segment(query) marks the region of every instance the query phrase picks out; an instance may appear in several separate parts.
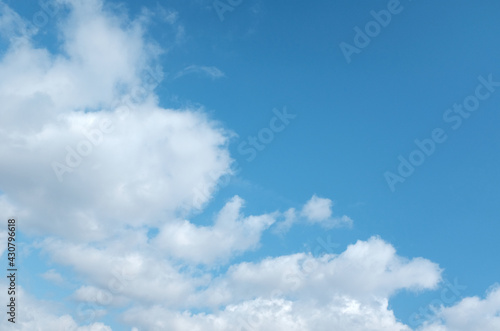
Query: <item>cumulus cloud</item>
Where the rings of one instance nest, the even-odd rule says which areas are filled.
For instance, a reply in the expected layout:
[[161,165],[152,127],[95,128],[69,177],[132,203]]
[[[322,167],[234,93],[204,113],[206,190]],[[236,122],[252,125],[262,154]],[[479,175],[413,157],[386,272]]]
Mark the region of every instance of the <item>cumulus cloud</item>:
[[126,313],[124,319],[138,327],[148,330],[160,330],[168,325],[173,330],[193,329],[198,330],[237,330],[244,327],[253,330],[329,330],[333,327],[337,330],[411,330],[399,322],[388,307],[388,298],[400,289],[417,290],[436,288],[441,278],[441,270],[437,265],[427,260],[419,258],[409,260],[398,256],[392,246],[378,238],[372,238],[366,242],[360,241],[350,246],[341,255],[327,255],[317,258],[303,253],[266,259],[255,263],[246,262],[231,266],[227,273],[213,280],[207,288],[198,294],[192,305],[208,306],[215,312],[194,314],[184,311],[175,311],[165,306],[139,307],[133,308]]
[[[56,302],[43,301],[35,299],[22,288],[18,288],[17,295],[18,304],[16,309],[17,315],[15,324],[7,321],[7,317],[0,320],[0,329],[4,330],[23,331],[43,330],[64,331],[112,331],[111,327],[99,322],[92,322],[85,325],[79,325],[71,315],[57,313],[64,309]],[[7,285],[1,284],[0,289],[3,293],[7,293]]]
[[[251,262],[234,262],[235,257],[260,247],[264,233],[280,218],[275,230],[282,234],[299,221],[329,228],[353,223],[348,216],[333,216],[331,199],[314,196],[302,207],[251,216],[243,213],[244,200],[236,195],[224,205],[209,225],[200,225],[188,218],[209,203],[220,177],[231,174],[231,160],[228,149],[229,132],[199,109],[167,109],[160,106],[153,89],[162,81],[161,67],[156,66],[157,56],[164,50],[146,38],[147,12],[135,19],[115,14],[99,0],[57,0],[65,8],[60,19],[60,53],[55,53],[34,44],[22,18],[2,3],[0,30],[11,42],[0,60],[0,99],[2,103],[0,137],[0,212],[4,215],[18,215],[22,221],[22,231],[41,236],[31,248],[46,254],[55,267],[43,274],[42,278],[59,283],[63,280],[56,267],[68,266],[81,282],[71,297],[74,301],[97,306],[92,315],[95,320],[115,306],[125,311],[121,320],[134,330],[233,330],[237,329],[272,330],[410,330],[396,318],[389,306],[389,299],[399,290],[417,291],[434,289],[439,284],[442,271],[437,264],[423,258],[407,258],[399,256],[393,246],[377,237],[351,244],[341,254],[327,254],[317,257],[303,253],[263,257]],[[453,307],[441,308],[436,321],[427,322],[425,330],[460,330],[460,325],[487,330],[497,327],[498,290],[494,290],[484,299],[468,298]],[[22,300],[18,330],[109,331],[111,327],[93,320],[82,325],[62,307],[54,308],[21,292]],[[201,73],[216,79],[225,76],[217,67],[188,66],[180,74]],[[183,30],[176,11],[163,12],[165,22]],[[5,248],[6,233],[0,232],[0,250]],[[152,228],[159,231],[153,239],[149,232]]]
[[[333,320],[337,321],[340,330],[358,330],[353,327],[363,321],[364,329],[382,330],[401,327],[388,306],[389,297],[399,290],[419,290],[435,288],[441,279],[441,270],[436,264],[421,258],[408,259],[398,256],[391,245],[376,237],[353,244],[339,255],[327,254],[317,257],[302,253],[264,259],[259,262],[243,262],[230,266],[227,271],[215,277],[207,270],[187,269],[162,255],[148,241],[145,233],[130,232],[129,236],[121,235],[122,240],[112,241],[106,249],[53,241],[44,243],[43,247],[57,263],[69,265],[90,284],[79,288],[73,296],[77,300],[105,307],[124,306],[133,302],[133,308],[123,314],[123,319],[130,325],[147,330],[159,330],[166,325],[172,326],[172,330],[180,330],[189,326],[203,330],[229,330],[240,326],[243,320],[256,319],[260,320],[258,329],[284,329],[291,326],[305,330],[327,330]],[[213,311],[209,313],[192,314],[192,309]]]
[[332,213],[332,208],[333,202],[329,199],[323,198],[313,195],[312,197],[303,207],[301,214],[306,217],[308,221],[313,222],[320,222],[327,219],[331,217]]
[[288,296],[296,295],[303,299],[327,302],[331,297],[342,295],[361,299],[374,296],[387,298],[400,289],[419,290],[435,288],[441,279],[441,270],[437,265],[427,260],[420,258],[408,260],[398,256],[391,245],[378,238],[374,237],[367,241],[360,241],[350,246],[340,255],[326,254],[317,258],[309,254],[302,253],[266,259],[258,263],[247,262],[231,266],[225,276],[214,280],[214,285],[202,294],[205,301],[218,305],[225,304],[235,301],[250,299],[256,296],[266,296],[273,292]]
[[241,198],[236,196],[228,202],[220,212],[217,217],[214,225],[210,227],[197,226],[187,221],[170,222],[164,225],[160,230],[159,234],[155,239],[155,245],[170,255],[188,262],[210,264],[216,261],[225,261],[234,254],[240,253],[250,249],[256,248],[263,231],[267,229],[275,221],[273,215],[268,215],[252,216],[245,218],[239,213],[243,203]]
[[75,295],[78,300],[99,302],[114,305],[132,301],[145,302],[159,302],[181,308],[187,304],[184,299],[192,293],[196,287],[204,285],[207,281],[206,277],[195,278],[188,273],[181,273],[182,266],[174,264],[166,258],[155,254],[154,249],[146,244],[145,234],[136,235],[131,230],[129,235],[124,235],[102,248],[95,247],[87,244],[75,244],[66,241],[52,240],[47,240],[42,244],[43,250],[49,253],[54,262],[71,267],[75,272],[85,279],[86,286],[79,289]]
[[[84,240],[100,240],[105,233],[111,233],[118,223],[134,226],[151,225],[166,216],[180,210],[188,211],[208,201],[219,177],[230,172],[231,159],[226,148],[227,134],[216,122],[206,117],[200,109],[171,110],[158,107],[156,97],[151,93],[155,85],[150,82],[161,78],[150,69],[155,59],[155,45],[145,41],[142,20],[128,21],[105,12],[100,1],[60,1],[71,8],[69,16],[62,24],[64,53],[55,55],[46,50],[34,47],[28,39],[11,45],[0,62],[0,97],[2,103],[0,139],[4,142],[0,148],[0,171],[5,175],[0,180],[0,186],[12,205],[25,213],[25,229],[42,234],[51,233]],[[202,186],[207,195],[195,196],[195,190]]]
[[277,223],[272,232],[282,235],[286,233],[296,223],[300,222],[313,225],[318,224],[322,227],[328,229],[339,227],[352,227],[353,223],[352,219],[346,215],[338,217],[336,216],[332,216],[333,212],[332,211],[333,201],[327,198],[321,198],[314,194],[309,201],[308,200],[298,213],[295,208],[291,208],[283,214],[284,220]]
[[442,306],[438,308],[435,317],[436,321],[427,322],[417,331],[468,331],[472,330],[493,331],[500,330],[500,288],[497,284],[489,291],[484,299],[477,297],[468,297],[463,299],[451,307],[446,307]]
[[387,302],[375,302],[369,305],[345,298],[335,298],[329,306],[319,306],[312,303],[303,303],[280,299],[257,299],[228,306],[223,310],[213,314],[194,314],[170,311],[157,306],[147,309],[133,309],[128,312],[124,320],[131,324],[139,325],[145,330],[163,330],[167,328],[173,331],[189,330],[218,331],[245,330],[280,331],[329,331],[333,329],[341,331],[363,331],[367,330],[380,331],[410,331],[408,327],[397,321],[391,311],[387,309]]
[[333,202],[329,199],[325,198],[321,198],[314,194],[311,199],[304,205],[301,211],[301,215],[306,218],[307,222],[315,224],[316,223],[320,224],[326,228],[331,228],[339,226],[352,226],[353,221],[348,216],[344,215],[340,217],[332,217],[332,210]]

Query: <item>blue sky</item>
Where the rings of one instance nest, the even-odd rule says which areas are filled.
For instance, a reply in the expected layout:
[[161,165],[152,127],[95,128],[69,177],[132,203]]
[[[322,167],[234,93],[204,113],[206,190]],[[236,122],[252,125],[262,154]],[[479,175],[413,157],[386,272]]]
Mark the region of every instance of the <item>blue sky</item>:
[[[0,208],[3,219],[15,215],[19,221],[21,301],[17,326],[0,322],[14,330],[50,329],[101,330],[233,330],[244,325],[253,330],[325,330],[335,321],[338,330],[498,330],[500,324],[497,256],[500,185],[499,158],[500,55],[497,2],[400,0],[360,2],[344,1],[291,2],[183,0],[134,2],[65,0],[22,3],[4,0],[0,5],[0,89],[1,109]],[[6,260],[6,233],[2,232],[0,249]],[[118,290],[109,288],[115,277],[126,285]],[[41,301],[59,307],[46,315]],[[430,312],[424,318],[414,318],[420,309]],[[258,310],[271,305],[269,317]],[[259,316],[259,323],[248,322],[251,316]],[[407,161],[413,170],[401,171]],[[308,261],[315,266],[310,270],[302,264]],[[427,153],[417,146],[425,142]],[[432,314],[429,305],[439,306]],[[281,292],[270,298],[273,289]]]

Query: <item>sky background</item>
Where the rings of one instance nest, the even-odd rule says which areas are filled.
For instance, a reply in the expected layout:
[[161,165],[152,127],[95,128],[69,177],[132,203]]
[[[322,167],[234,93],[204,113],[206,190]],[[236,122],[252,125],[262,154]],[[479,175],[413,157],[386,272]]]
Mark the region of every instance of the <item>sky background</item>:
[[[314,1],[232,1],[179,0],[165,1],[4,1],[0,3],[0,144],[0,215],[18,218],[20,310],[15,328],[3,318],[0,325],[16,330],[171,330],[238,330],[243,322],[251,330],[346,330],[499,330],[500,301],[498,251],[500,179],[500,134],[500,46],[499,2],[495,1]],[[429,139],[437,127],[448,137],[406,178],[390,187],[386,172],[397,175],[400,162],[418,148],[414,141]],[[73,149],[105,120],[114,126],[81,162],[58,178],[54,166],[64,166],[69,147]],[[391,18],[358,52],[345,56],[341,43],[356,46],[356,26],[364,31],[373,13],[398,8]],[[475,96],[479,85],[487,95],[456,129],[446,116],[469,96]],[[282,130],[273,130],[277,114],[292,114]],[[272,136],[259,150],[251,145],[252,137],[265,137]],[[6,264],[6,232],[2,231],[0,251]],[[128,275],[112,276],[112,266],[122,266]],[[115,277],[126,285],[122,288],[109,288]],[[299,265],[312,260],[312,270]],[[418,318],[414,315],[423,309],[428,315]],[[256,313],[260,323],[247,322]],[[283,291],[269,299],[273,289]],[[460,284],[449,291],[449,283]]]

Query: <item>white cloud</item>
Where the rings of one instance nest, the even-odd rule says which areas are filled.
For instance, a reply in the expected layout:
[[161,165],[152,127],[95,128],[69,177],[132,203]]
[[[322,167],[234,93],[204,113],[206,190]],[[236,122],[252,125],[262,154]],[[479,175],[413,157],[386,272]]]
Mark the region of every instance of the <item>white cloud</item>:
[[135,235],[135,231],[129,231],[128,235],[122,233],[119,239],[109,242],[105,247],[99,248],[86,244],[74,244],[70,242],[55,240],[47,240],[41,244],[43,250],[50,254],[53,261],[59,264],[69,266],[84,280],[87,285],[80,288],[75,294],[75,298],[81,301],[100,302],[104,300],[107,304],[118,305],[131,301],[147,303],[152,302],[157,302],[176,307],[184,307],[187,303],[184,299],[194,292],[197,286],[206,285],[207,277],[196,278],[188,273],[181,273],[181,265],[174,264],[166,257],[157,254],[154,248],[148,245],[145,233]]
[[[317,258],[303,253],[264,259],[260,262],[245,262],[230,266],[228,271],[215,278],[206,270],[185,268],[170,261],[158,253],[154,246],[148,243],[145,233],[130,232],[103,249],[54,241],[46,241],[43,246],[56,262],[70,266],[90,284],[82,287],[75,292],[74,297],[78,301],[94,303],[104,307],[119,306],[134,303],[133,308],[124,314],[124,318],[132,325],[149,330],[161,329],[161,325],[179,325],[178,330],[189,325],[203,330],[231,330],[243,318],[248,319],[259,311],[269,310],[269,305],[274,306],[262,319],[262,330],[274,328],[278,330],[287,328],[291,322],[300,320],[305,330],[326,330],[333,320],[338,320],[339,330],[354,330],[359,323],[374,330],[396,329],[399,325],[387,305],[391,295],[402,289],[415,290],[432,289],[439,283],[441,271],[436,264],[421,258],[409,260],[398,256],[392,246],[377,238],[358,242],[339,255],[327,254]],[[192,309],[210,309],[214,313],[193,315],[185,311]]]
[[206,290],[200,292],[193,305],[203,309],[207,305],[214,312],[194,314],[188,312],[176,311],[164,306],[157,305],[150,308],[138,306],[126,312],[123,318],[134,326],[148,330],[160,330],[168,325],[173,330],[236,330],[243,328],[250,330],[344,330],[348,331],[383,330],[411,330],[399,322],[388,307],[388,298],[400,289],[418,290],[435,288],[441,279],[441,271],[437,265],[421,258],[409,260],[398,256],[392,246],[377,238],[372,238],[365,242],[360,241],[348,247],[346,251],[339,255],[327,255],[317,258],[304,254],[297,254],[266,259],[256,263],[241,263],[230,267],[227,273],[213,280]]
[[354,221],[349,217],[345,215],[338,217],[332,217],[332,208],[333,204],[332,200],[325,198],[321,198],[314,194],[308,202],[303,206],[301,211],[297,213],[294,208],[289,209],[284,215],[285,219],[282,221],[277,223],[273,230],[275,233],[283,235],[296,223],[300,221],[310,224],[318,224],[325,228],[329,229],[337,227],[352,227]]
[[345,331],[410,331],[408,327],[397,321],[391,311],[387,309],[387,302],[374,302],[370,304],[365,304],[346,298],[338,298],[332,300],[332,304],[325,306],[312,303],[303,303],[280,299],[255,299],[228,306],[223,310],[213,314],[193,314],[170,311],[157,306],[148,309],[140,308],[129,310],[124,318],[126,322],[140,327],[145,330],[163,330],[168,327],[172,331],[194,330],[207,331],[257,330],[262,331],[328,331],[332,330]]
[[[140,20],[129,21],[115,17],[102,11],[100,1],[62,1],[72,8],[68,18],[61,23],[63,53],[56,55],[50,54],[46,49],[34,47],[28,38],[16,43],[12,43],[0,62],[0,73],[4,78],[0,84],[0,96],[3,101],[8,101],[2,114],[2,123],[9,124],[8,128],[17,127],[29,120],[25,127],[32,127],[36,123],[38,128],[58,113],[79,109],[94,108],[111,104],[123,89],[130,88],[140,83],[140,75],[146,65],[158,55],[158,47],[145,41],[143,37],[144,29]],[[39,107],[29,106],[34,103]]]
[[352,219],[345,215],[341,217],[332,217],[332,210],[333,202],[329,199],[325,198],[321,198],[315,195],[313,195],[311,199],[303,206],[301,213],[302,216],[305,217],[308,222],[313,224],[317,223],[326,228],[330,228],[342,226],[346,226],[350,227],[353,223]]
[[181,223],[171,222],[164,226],[154,240],[149,240],[145,230],[123,230],[115,237],[97,246],[90,244],[76,244],[69,241],[47,239],[38,246],[50,255],[54,262],[72,267],[78,274],[82,275],[91,286],[83,286],[75,294],[75,299],[83,301],[102,301],[101,297],[109,297],[110,303],[117,304],[130,300],[146,302],[162,302],[169,305],[187,307],[191,302],[189,298],[194,298],[197,286],[207,286],[211,276],[207,273],[201,275],[197,272],[181,272],[184,263],[203,263],[213,267],[213,263],[224,263],[234,255],[258,247],[262,233],[274,220],[272,215],[264,215],[243,217],[240,212],[243,202],[241,198],[235,197],[224,206],[218,215],[213,226],[207,227],[198,227],[185,220]]
[[314,223],[323,221],[331,217],[332,213],[332,208],[333,202],[329,199],[324,198],[320,198],[314,194],[313,196],[304,206],[301,212],[302,215],[307,218],[307,220]]
[[265,297],[274,292],[292,296],[299,296],[301,299],[328,302],[328,298],[338,295],[346,295],[353,298],[362,299],[375,296],[387,298],[400,289],[418,290],[431,289],[435,288],[440,280],[441,270],[437,265],[427,260],[420,258],[408,260],[398,256],[393,247],[380,239],[374,237],[367,241],[359,241],[355,244],[350,246],[340,255],[326,254],[318,258],[302,253],[266,259],[258,263],[243,263],[231,266],[224,276],[215,280],[213,285],[202,294],[202,301],[209,302],[213,305],[224,305],[235,301],[252,299],[255,295]]
[[[37,300],[27,293],[23,289],[18,287],[16,298],[18,304],[16,307],[16,324],[9,323],[5,316],[0,321],[0,329],[4,330],[23,331],[43,330],[60,331],[111,331],[111,327],[99,322],[92,323],[85,325],[79,325],[70,315],[60,312],[64,310],[60,303]],[[7,286],[3,284],[0,287],[1,293],[7,293]]]
[[[441,278],[441,268],[424,258],[407,259],[399,256],[391,245],[376,237],[351,245],[340,255],[327,254],[317,257],[302,253],[264,258],[260,261],[229,264],[235,256],[259,247],[263,233],[281,216],[284,220],[276,225],[276,231],[283,233],[300,220],[328,227],[353,224],[350,217],[333,217],[331,200],[314,195],[299,212],[291,207],[285,214],[242,215],[243,200],[236,196],[223,207],[211,225],[201,226],[187,220],[189,212],[204,206],[211,198],[220,177],[231,173],[228,146],[229,133],[203,113],[203,109],[162,109],[153,90],[161,78],[156,71],[145,79],[144,74],[162,51],[145,37],[147,19],[143,16],[134,21],[105,9],[100,0],[58,0],[71,11],[61,18],[61,55],[33,45],[20,17],[3,4],[0,29],[12,42],[0,61],[1,140],[0,151],[0,213],[20,216],[23,230],[45,235],[34,247],[49,255],[53,263],[70,267],[83,282],[71,298],[77,302],[97,304],[107,309],[95,310],[96,319],[110,307],[129,308],[122,319],[136,330],[232,330],[240,328],[259,330],[377,330],[410,330],[395,318],[387,303],[398,290],[434,290]],[[427,330],[466,330],[461,325],[490,331],[498,326],[499,290],[493,290],[486,299],[469,298],[439,312],[439,320],[425,326]],[[80,327],[68,313],[31,298],[26,293],[22,298],[18,330],[50,330],[107,331],[111,328],[99,322]],[[213,78],[221,78],[225,74],[216,67],[190,66],[178,74],[201,73]],[[176,12],[168,12],[165,21],[177,27],[177,37],[184,31]],[[63,280],[57,269],[52,269],[41,276],[57,283]],[[53,172],[54,161],[69,168],[58,176]],[[159,228],[159,234],[152,240],[146,235],[150,228]],[[0,232],[0,250],[5,248],[5,232]]]
[[472,330],[491,331],[495,331],[500,330],[500,287],[496,286],[492,288],[484,299],[477,297],[468,297],[463,299],[452,307],[439,307],[436,316],[437,321],[433,322],[428,322],[422,327],[417,330],[422,331],[468,331]]
[[[0,133],[7,143],[0,148],[0,172],[10,175],[1,179],[1,186],[15,206],[28,206],[25,228],[72,237],[99,239],[103,233],[112,233],[118,224],[158,226],[162,218],[177,211],[188,210],[208,201],[219,177],[228,172],[231,160],[225,147],[226,139],[222,132],[198,113],[190,111],[181,112],[144,106],[141,113],[131,113],[125,117],[116,112],[80,113],[61,117],[59,123],[47,124],[41,131],[19,138],[13,133]],[[113,132],[102,134],[102,144],[94,144],[82,133],[97,130],[98,124],[106,120],[116,126]],[[81,157],[76,154],[83,150],[82,143],[90,146],[91,154]],[[205,187],[209,195],[197,196],[195,190],[199,186]],[[59,182],[53,167],[57,168],[63,183]],[[51,219],[51,222],[38,223],[37,219]]]
[[247,250],[256,248],[260,240],[262,232],[268,228],[274,221],[274,215],[266,215],[243,217],[240,213],[243,204],[243,200],[236,196],[229,201],[219,213],[213,226],[209,227],[196,226],[188,221],[169,222],[163,226],[154,241],[156,246],[165,251],[168,255],[194,263],[200,263],[209,264],[220,261],[224,262],[233,255]]
[[274,227],[273,232],[282,235],[286,233],[297,221],[298,220],[295,209],[293,208],[289,208],[284,214],[284,220],[280,222]]
[[[45,234],[49,233],[85,240],[98,240],[113,232],[118,224],[158,226],[167,215],[196,208],[208,201],[219,177],[230,172],[231,160],[226,147],[228,134],[215,122],[207,118],[200,109],[171,110],[158,107],[156,97],[151,93],[159,77],[154,73],[148,75],[149,82],[143,75],[153,63],[157,53],[155,45],[145,41],[142,20],[131,21],[104,12],[100,1],[60,1],[73,9],[62,24],[63,54],[55,55],[44,49],[34,47],[28,39],[11,45],[0,62],[0,99],[2,103],[0,138],[3,143],[0,147],[0,172],[5,175],[0,180],[0,186],[12,206],[25,214],[25,230]],[[196,195],[197,187],[203,187],[207,194],[200,196]],[[83,112],[90,109],[99,111]]]

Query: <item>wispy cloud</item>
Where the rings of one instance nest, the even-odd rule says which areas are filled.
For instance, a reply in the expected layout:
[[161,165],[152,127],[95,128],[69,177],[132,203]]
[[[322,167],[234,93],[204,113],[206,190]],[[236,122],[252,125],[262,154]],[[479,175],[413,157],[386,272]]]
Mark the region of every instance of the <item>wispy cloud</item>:
[[214,80],[220,78],[225,77],[225,74],[221,70],[214,66],[206,66],[194,65],[190,65],[179,72],[174,76],[174,80],[184,76],[191,74],[198,74],[205,75],[209,77]]
[[296,212],[294,208],[290,209],[283,214],[285,219],[274,226],[273,231],[274,233],[282,235],[286,233],[294,224],[300,222],[311,225],[317,224],[324,228],[329,229],[339,227],[352,227],[353,221],[351,218],[345,215],[338,217],[333,215],[332,209],[333,201],[327,198],[323,198],[313,195],[310,200],[307,201],[299,212]]
[[42,274],[41,275],[42,278],[55,284],[60,285],[64,283],[65,281],[61,274],[59,273],[54,269],[51,269],[46,272]]

